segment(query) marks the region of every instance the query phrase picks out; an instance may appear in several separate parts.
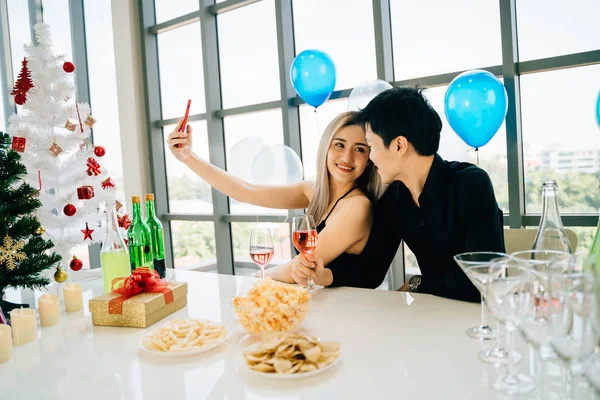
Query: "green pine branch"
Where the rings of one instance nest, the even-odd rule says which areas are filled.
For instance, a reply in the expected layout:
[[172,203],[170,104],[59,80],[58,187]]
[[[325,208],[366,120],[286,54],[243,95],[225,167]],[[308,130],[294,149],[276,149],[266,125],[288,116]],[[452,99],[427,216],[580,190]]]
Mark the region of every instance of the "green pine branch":
[[61,259],[60,255],[52,251],[54,246],[52,242],[34,234],[41,225],[33,213],[42,205],[39,199],[39,191],[22,181],[27,172],[26,167],[20,163],[21,157],[17,152],[10,150],[10,137],[0,131],[0,246],[4,245],[3,241],[6,236],[11,237],[15,242],[24,241],[25,245],[21,251],[27,256],[24,260],[16,261],[15,269],[8,269],[6,263],[0,263],[0,300],[6,287],[41,288],[49,284],[49,279],[40,274],[44,271],[54,267]]

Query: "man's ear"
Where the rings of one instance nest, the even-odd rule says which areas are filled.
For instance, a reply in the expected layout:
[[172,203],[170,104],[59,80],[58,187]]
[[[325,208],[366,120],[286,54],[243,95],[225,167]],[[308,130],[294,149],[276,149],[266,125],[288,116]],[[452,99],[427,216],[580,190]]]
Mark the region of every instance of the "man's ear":
[[393,143],[393,144],[396,148],[396,152],[403,154],[408,150],[408,142],[405,136],[398,136]]

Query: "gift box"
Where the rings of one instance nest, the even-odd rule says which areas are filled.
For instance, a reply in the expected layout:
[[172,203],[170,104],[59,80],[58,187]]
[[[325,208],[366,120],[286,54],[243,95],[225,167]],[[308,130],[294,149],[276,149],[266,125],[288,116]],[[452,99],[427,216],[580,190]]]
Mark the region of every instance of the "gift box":
[[82,200],[85,199],[90,199],[94,197],[94,188],[91,186],[84,186],[77,188],[77,193],[78,199]]
[[[144,292],[130,297],[123,301],[117,308],[121,308],[121,310],[115,310],[114,304],[114,300],[123,295],[116,293],[110,293],[94,298],[89,301],[89,308],[92,315],[92,321],[94,325],[145,328],[154,324],[162,319],[187,305],[187,283],[169,283],[167,292],[163,293],[148,293]],[[109,304],[113,299],[113,305]]]
[[18,152],[24,152],[25,150],[26,142],[26,138],[21,137],[13,136],[12,141],[12,149]]

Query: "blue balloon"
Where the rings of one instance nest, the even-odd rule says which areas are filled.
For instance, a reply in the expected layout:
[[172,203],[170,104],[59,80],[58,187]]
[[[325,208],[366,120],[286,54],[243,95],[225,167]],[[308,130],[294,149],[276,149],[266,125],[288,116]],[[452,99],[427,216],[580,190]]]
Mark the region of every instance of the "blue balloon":
[[305,50],[296,56],[291,65],[290,74],[292,85],[300,97],[308,104],[316,108],[328,100],[333,92],[336,82],[336,73],[335,66],[331,58],[324,52],[317,50]]
[[496,133],[504,121],[507,112],[508,102],[506,91],[499,79],[489,72],[481,70],[471,70],[458,75],[451,83],[445,95],[445,114],[450,125],[460,138],[470,146],[478,148],[488,143]]
[[597,96],[596,105],[596,121],[598,125],[599,129],[600,127],[600,91],[599,91]]

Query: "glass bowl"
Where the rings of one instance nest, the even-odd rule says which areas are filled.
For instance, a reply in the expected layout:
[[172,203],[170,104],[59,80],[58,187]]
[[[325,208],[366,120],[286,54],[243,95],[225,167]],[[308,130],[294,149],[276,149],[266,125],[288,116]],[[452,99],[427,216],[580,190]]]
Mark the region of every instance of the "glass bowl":
[[236,326],[244,333],[256,336],[262,336],[273,333],[292,332],[298,330],[308,315],[310,299],[310,295],[306,289],[299,286],[295,286],[270,280],[260,281],[244,295],[234,297],[231,301]]

